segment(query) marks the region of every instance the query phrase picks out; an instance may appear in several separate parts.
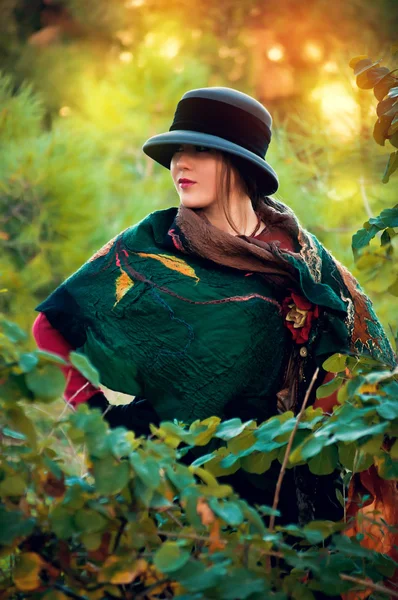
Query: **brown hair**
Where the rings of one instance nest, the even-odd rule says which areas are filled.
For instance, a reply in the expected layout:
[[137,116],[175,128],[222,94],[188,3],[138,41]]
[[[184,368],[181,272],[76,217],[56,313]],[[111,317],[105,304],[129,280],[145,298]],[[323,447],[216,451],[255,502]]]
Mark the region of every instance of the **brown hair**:
[[233,220],[230,210],[230,199],[232,188],[232,174],[235,173],[237,184],[241,189],[243,193],[250,197],[253,208],[256,212],[261,199],[264,199],[264,193],[259,190],[254,172],[247,160],[241,158],[237,156],[228,153],[220,152],[222,156],[221,167],[221,172],[217,182],[217,197],[222,206],[227,221],[234,231],[238,234],[240,233],[236,225]]

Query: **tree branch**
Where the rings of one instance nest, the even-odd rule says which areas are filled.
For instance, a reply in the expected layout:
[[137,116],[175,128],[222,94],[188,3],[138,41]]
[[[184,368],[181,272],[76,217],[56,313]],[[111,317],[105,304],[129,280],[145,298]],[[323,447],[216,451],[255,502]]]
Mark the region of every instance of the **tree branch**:
[[[198,541],[212,542],[211,537],[202,536],[195,534],[187,533],[171,532],[163,531],[159,529],[155,532],[166,537],[171,537],[185,539],[192,539]],[[279,558],[284,558],[283,553],[274,551],[261,550],[261,555],[266,555],[273,556]],[[224,538],[220,538],[220,542],[226,545],[228,544],[228,540]],[[243,540],[241,544],[246,544]]]
[[340,574],[340,579],[352,582],[367,588],[384,593],[390,598],[398,598],[398,593],[390,589],[378,584],[375,584],[372,580],[368,579],[361,579],[344,574]]
[[[289,438],[285,453],[284,458],[277,482],[275,492],[272,508],[276,510],[279,502],[279,498],[282,484],[290,454],[294,438],[298,428],[301,419],[303,415],[309,398],[319,372],[319,368],[318,366],[314,373],[310,384],[306,392],[304,400],[300,411],[297,416],[295,425]],[[269,530],[271,533],[274,529],[275,523],[275,515],[270,516]]]
[[114,554],[118,548],[121,537],[126,526],[128,521],[123,517],[121,517],[121,523],[117,532],[112,551],[112,554]]
[[364,183],[364,178],[362,175],[359,179],[359,182],[361,195],[366,213],[369,218],[373,218],[373,215],[366,192]]

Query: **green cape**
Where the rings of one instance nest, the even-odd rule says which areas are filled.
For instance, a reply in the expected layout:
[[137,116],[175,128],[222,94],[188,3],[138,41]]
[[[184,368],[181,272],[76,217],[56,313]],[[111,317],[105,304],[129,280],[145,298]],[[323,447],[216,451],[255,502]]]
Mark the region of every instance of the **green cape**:
[[[71,344],[87,355],[99,372],[102,384],[113,390],[148,398],[162,420],[192,421],[214,415],[224,418],[236,403],[252,418],[263,420],[276,413],[276,394],[281,387],[286,364],[292,348],[291,334],[286,327],[281,305],[284,294],[263,273],[237,269],[214,262],[191,252],[175,207],[151,213],[139,223],[124,230],[97,252],[37,307]],[[312,332],[308,344],[308,361],[319,364],[333,352],[365,352],[389,365],[395,365],[392,350],[366,296],[359,292],[366,305],[366,313],[356,313],[351,280],[315,237],[300,230],[298,240],[301,252],[283,254],[299,282],[301,293],[311,302],[321,307],[323,316]]]

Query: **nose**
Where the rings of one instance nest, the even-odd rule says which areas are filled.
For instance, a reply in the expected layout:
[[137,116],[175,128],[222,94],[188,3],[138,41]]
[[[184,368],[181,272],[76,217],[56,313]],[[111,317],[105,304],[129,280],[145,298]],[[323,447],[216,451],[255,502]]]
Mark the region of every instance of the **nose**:
[[190,169],[192,165],[192,157],[188,152],[184,150],[176,154],[174,158],[175,158],[175,166],[180,169]]

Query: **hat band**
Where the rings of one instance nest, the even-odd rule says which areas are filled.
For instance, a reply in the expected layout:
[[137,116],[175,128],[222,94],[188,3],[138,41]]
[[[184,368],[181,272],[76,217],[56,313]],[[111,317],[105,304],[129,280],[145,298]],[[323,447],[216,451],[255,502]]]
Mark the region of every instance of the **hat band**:
[[212,99],[190,97],[182,100],[178,103],[172,124],[169,131],[180,130],[195,131],[220,137],[244,148],[264,159],[271,139],[271,132],[268,126],[255,116],[235,106]]

